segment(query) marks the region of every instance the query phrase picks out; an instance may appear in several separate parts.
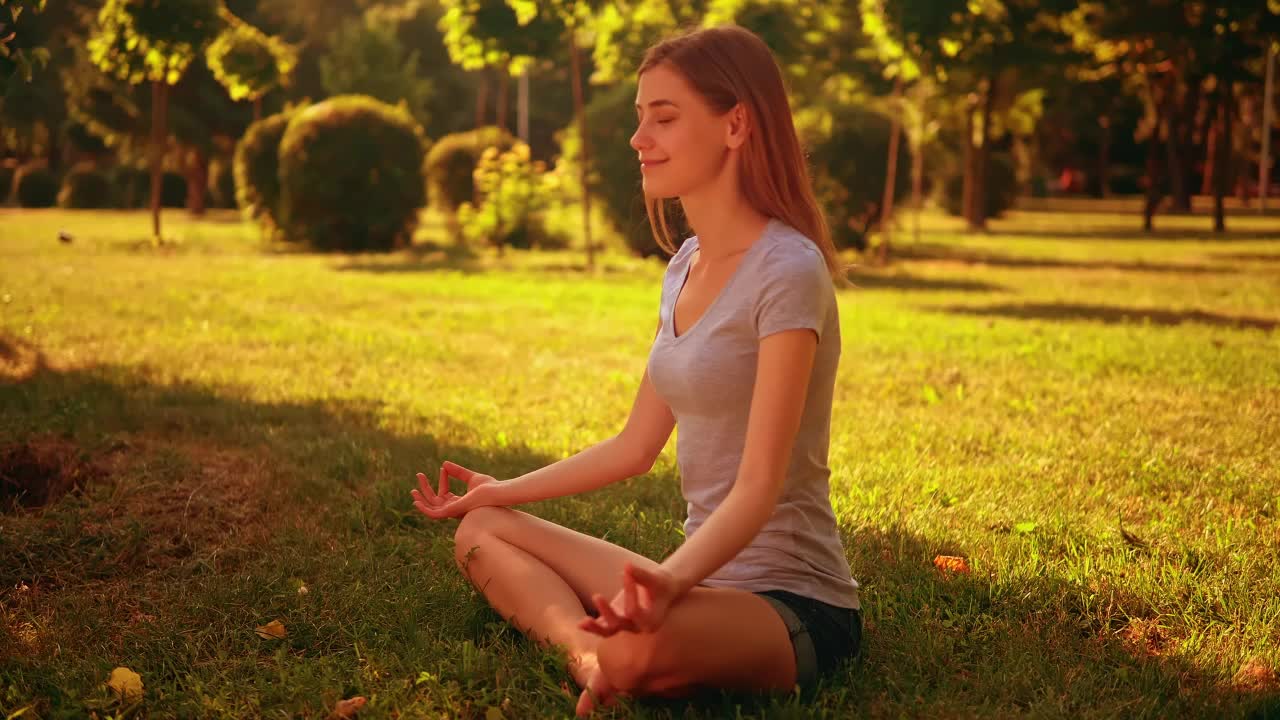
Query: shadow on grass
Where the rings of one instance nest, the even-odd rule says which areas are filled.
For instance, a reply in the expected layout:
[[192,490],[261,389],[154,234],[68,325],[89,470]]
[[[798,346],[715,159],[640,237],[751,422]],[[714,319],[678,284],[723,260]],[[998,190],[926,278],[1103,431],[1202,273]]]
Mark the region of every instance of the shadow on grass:
[[855,271],[847,276],[854,286],[851,290],[870,290],[960,292],[1008,292],[1008,287],[981,281],[951,278],[928,277],[903,274],[877,274]]
[[1015,268],[1046,269],[1113,270],[1141,272],[1204,274],[1236,273],[1241,269],[1227,265],[1213,265],[1198,263],[1153,263],[1141,261],[1130,262],[1019,256],[939,244],[921,243],[919,244],[898,246],[894,251],[897,258],[906,260],[941,261]]
[[[863,706],[878,697],[911,708],[918,717],[965,717],[981,706],[995,716],[1080,714],[1107,717],[1223,717],[1247,708],[1277,708],[1280,687],[1271,686],[1256,692],[1220,686],[1208,672],[1171,653],[1175,645],[1161,633],[1158,611],[1104,578],[1087,584],[1049,574],[997,583],[983,577],[981,566],[972,574],[943,573],[932,564],[937,555],[969,556],[972,550],[943,539],[927,538],[895,525],[846,530],[853,572],[860,584],[867,629],[863,661],[848,674],[847,687]],[[1133,553],[1133,549],[1121,545],[1115,552]],[[1053,543],[1041,538],[1028,538],[1027,542]]]
[[991,237],[1057,239],[1078,239],[1131,242],[1156,241],[1189,241],[1213,243],[1225,243],[1280,239],[1280,219],[1276,220],[1276,228],[1264,230],[1233,230],[1229,227],[1225,233],[1213,232],[1211,218],[1204,218],[1205,226],[1203,230],[1184,228],[1173,228],[1160,229],[1158,217],[1155,230],[1148,232],[1141,229],[1141,218],[1137,217],[1134,228],[1117,227],[1109,224],[1104,226],[1090,224],[1074,227],[1064,225],[1044,229],[1022,228],[999,228],[988,231],[987,235]]
[[1258,317],[1229,315],[1198,310],[1170,310],[1062,303],[1012,303],[984,306],[968,306],[958,305],[926,308],[949,313],[985,317],[1001,317],[1028,320],[1063,321],[1089,321],[1107,324],[1125,324],[1174,326],[1186,323],[1194,323],[1220,327],[1259,329],[1265,331],[1272,331],[1280,324],[1280,320]]

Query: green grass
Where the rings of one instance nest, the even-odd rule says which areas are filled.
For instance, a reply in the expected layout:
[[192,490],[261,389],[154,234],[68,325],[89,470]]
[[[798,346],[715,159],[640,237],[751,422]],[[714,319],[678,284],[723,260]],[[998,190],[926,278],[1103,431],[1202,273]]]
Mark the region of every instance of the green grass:
[[[30,444],[84,477],[83,487],[43,509],[0,514],[0,717],[83,717],[91,711],[155,717],[324,717],[337,699],[359,694],[371,699],[361,717],[565,717],[573,712],[560,663],[507,630],[451,566],[452,522],[429,522],[408,504],[413,475],[447,458],[501,477],[518,476],[618,432],[630,407],[654,328],[662,264],[608,255],[604,273],[583,275],[580,252],[470,256],[425,245],[385,258],[262,252],[253,229],[228,216],[200,222],[165,214],[175,245],[150,247],[146,214],[0,211],[0,447]],[[785,698],[742,706],[741,714],[775,717],[1167,717],[1278,716],[1280,705],[1280,247],[1280,219],[1232,216],[1230,236],[1213,238],[1207,218],[1161,218],[1154,239],[1134,232],[1134,215],[1019,213],[994,224],[990,236],[964,236],[952,220],[928,215],[918,244],[903,233],[900,260],[888,269],[861,268],[840,298],[844,346],[832,426],[833,501],[867,614],[866,659],[814,701]],[[536,513],[660,559],[678,544],[682,510],[672,444],[652,473],[590,495],[538,504]],[[684,704],[628,703],[618,717],[732,717],[740,697]],[[141,707],[118,708],[103,687],[112,667],[140,672],[147,691]],[[946,577],[931,564],[936,554],[967,556],[972,574]],[[278,617],[289,630],[285,641],[260,640],[253,629]]]

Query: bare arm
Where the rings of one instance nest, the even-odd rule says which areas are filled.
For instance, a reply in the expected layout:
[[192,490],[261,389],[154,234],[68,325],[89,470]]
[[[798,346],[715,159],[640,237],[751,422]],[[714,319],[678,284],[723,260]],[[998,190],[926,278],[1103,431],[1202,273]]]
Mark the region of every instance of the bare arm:
[[587,492],[648,472],[666,444],[675,425],[675,420],[669,408],[652,386],[646,370],[625,427],[619,434],[560,461],[508,481],[499,483],[494,491],[499,505],[514,505]]

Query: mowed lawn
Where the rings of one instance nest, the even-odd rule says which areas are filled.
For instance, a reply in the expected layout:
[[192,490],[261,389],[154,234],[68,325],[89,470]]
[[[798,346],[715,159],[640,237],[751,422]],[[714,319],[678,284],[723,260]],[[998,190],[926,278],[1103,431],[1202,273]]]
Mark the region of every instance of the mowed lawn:
[[[368,697],[361,718],[416,717],[519,718],[572,715],[562,661],[507,630],[452,566],[452,522],[430,522],[409,505],[415,471],[433,476],[444,458],[506,479],[551,463],[620,431],[635,394],[655,327],[663,263],[608,255],[596,276],[581,273],[581,252],[464,255],[427,246],[389,256],[326,256],[261,251],[254,228],[229,215],[194,222],[171,210],[165,231],[180,243],[153,249],[147,214],[0,210],[0,472],[11,496],[17,476],[71,490],[41,507],[0,513],[0,717],[325,717],[341,698]],[[690,703],[626,702],[616,717],[1280,717],[1280,217],[1230,216],[1231,235],[1213,237],[1208,218],[1159,218],[1155,237],[1140,234],[1134,214],[1020,212],[994,223],[989,236],[963,236],[954,220],[927,215],[918,243],[905,231],[891,268],[858,270],[840,297],[843,349],[832,427],[832,498],[866,614],[865,659],[815,699],[713,696]],[[683,514],[672,441],[652,473],[592,494],[528,506],[529,511],[661,559],[680,543]],[[103,683],[118,665],[139,673],[145,688],[141,703],[115,703]],[[939,571],[937,555],[966,557],[970,573]],[[285,638],[263,639],[254,629],[279,619]]]

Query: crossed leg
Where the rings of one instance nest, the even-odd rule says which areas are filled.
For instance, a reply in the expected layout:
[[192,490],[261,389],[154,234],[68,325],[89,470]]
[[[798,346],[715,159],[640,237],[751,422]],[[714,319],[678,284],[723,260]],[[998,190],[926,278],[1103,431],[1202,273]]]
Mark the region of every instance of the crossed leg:
[[509,508],[482,507],[465,514],[455,534],[455,559],[471,581],[502,616],[536,641],[564,646],[571,658],[571,672],[585,691],[578,711],[591,711],[593,694],[604,701],[613,694],[680,696],[702,686],[744,690],[791,690],[796,680],[795,662],[787,629],[772,607],[760,597],[741,591],[697,586],[671,607],[661,628],[652,633],[621,632],[606,639],[578,628],[594,592],[611,598],[620,590],[623,567],[629,562],[642,567],[655,567],[654,561],[610,543]]

